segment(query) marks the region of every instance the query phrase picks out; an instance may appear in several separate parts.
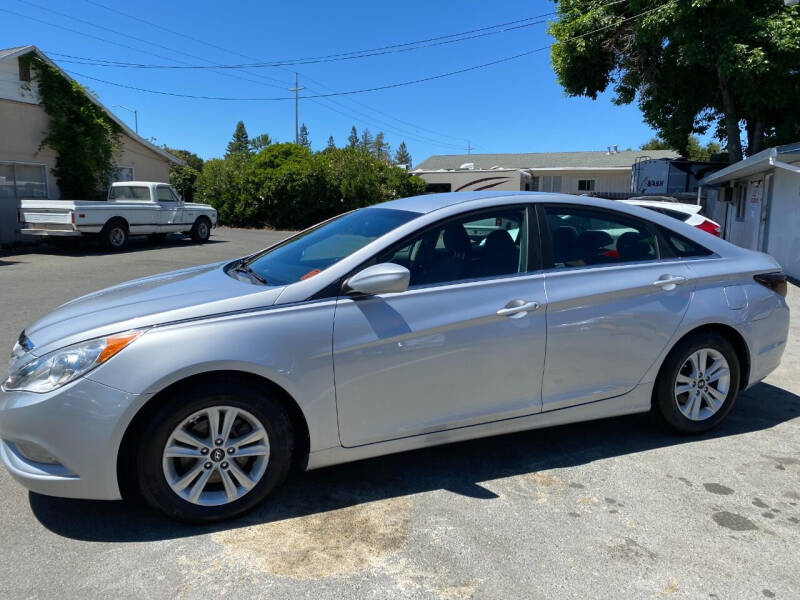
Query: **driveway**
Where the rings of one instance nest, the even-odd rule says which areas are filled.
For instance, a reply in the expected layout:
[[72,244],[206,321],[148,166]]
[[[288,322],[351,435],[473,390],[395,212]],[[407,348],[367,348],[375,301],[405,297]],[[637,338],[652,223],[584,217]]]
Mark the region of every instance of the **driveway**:
[[[0,598],[225,598],[433,598],[800,598],[800,329],[796,316],[782,367],[763,382],[742,395],[728,419],[717,430],[699,437],[674,436],[655,428],[644,414],[492,438],[364,461],[294,476],[277,494],[244,518],[210,527],[184,526],[126,503],[65,500],[29,494],[0,469]],[[91,248],[68,252],[39,248],[0,252],[0,352],[7,351],[24,325],[72,297],[137,276],[241,256],[286,234],[249,230],[219,229],[209,244],[198,246],[180,239],[158,245],[136,240],[124,254],[105,254]],[[800,314],[800,289],[791,286],[789,300],[795,315]]]

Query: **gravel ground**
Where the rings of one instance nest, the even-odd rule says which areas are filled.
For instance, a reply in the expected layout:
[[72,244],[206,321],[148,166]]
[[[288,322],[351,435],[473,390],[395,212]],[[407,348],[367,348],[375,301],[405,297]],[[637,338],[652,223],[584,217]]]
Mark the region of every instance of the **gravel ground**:
[[[240,519],[208,528],[174,524],[144,509],[119,502],[72,501],[29,494],[0,469],[0,598],[219,598],[233,593],[239,598],[667,598],[800,598],[800,327],[795,316],[782,367],[763,382],[742,395],[730,417],[715,431],[700,437],[677,437],[659,431],[642,415],[528,432],[385,457],[298,475],[257,510]],[[177,238],[160,245],[137,239],[124,254],[106,254],[91,246],[68,252],[42,247],[0,251],[0,351],[6,352],[24,325],[72,297],[131,278],[246,254],[286,234],[269,231],[218,229],[209,244],[199,246]],[[800,315],[800,289],[790,286],[789,304]]]

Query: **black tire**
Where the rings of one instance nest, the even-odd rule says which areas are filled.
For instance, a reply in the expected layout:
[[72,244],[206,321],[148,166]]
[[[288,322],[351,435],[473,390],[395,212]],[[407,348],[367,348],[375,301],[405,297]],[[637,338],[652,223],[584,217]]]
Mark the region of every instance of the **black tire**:
[[[657,420],[678,432],[688,434],[702,433],[711,429],[720,423],[732,410],[739,391],[740,377],[740,361],[732,344],[723,336],[715,332],[700,332],[681,340],[672,350],[663,363],[655,384],[652,406],[652,413]],[[676,393],[676,387],[678,376],[690,356],[703,349],[710,349],[722,355],[727,362],[729,371],[727,393],[720,407],[706,418],[695,420],[688,418],[682,411]],[[690,384],[693,388],[709,387],[702,377],[703,382]],[[701,404],[703,410],[711,411],[710,404]]]
[[190,232],[191,239],[197,243],[206,243],[210,237],[211,231],[211,223],[209,219],[205,217],[199,217],[195,222]]
[[[184,387],[172,394],[151,418],[142,433],[136,457],[136,467],[139,491],[148,503],[171,518],[194,523],[207,523],[230,518],[253,508],[284,482],[290,469],[294,447],[294,434],[290,419],[282,405],[257,387],[236,382],[216,382]],[[201,506],[183,498],[171,488],[166,478],[162,462],[164,449],[176,427],[196,412],[214,406],[231,406],[245,410],[257,419],[266,431],[269,444],[269,455],[265,471],[254,487],[237,499],[225,504],[213,506]]]
[[153,242],[156,243],[162,243],[166,240],[167,234],[165,233],[151,233],[153,234],[148,234],[148,239]]
[[127,247],[129,240],[129,232],[127,223],[123,220],[119,219],[111,219],[104,227],[100,234],[101,243],[106,250],[115,251],[121,251]]

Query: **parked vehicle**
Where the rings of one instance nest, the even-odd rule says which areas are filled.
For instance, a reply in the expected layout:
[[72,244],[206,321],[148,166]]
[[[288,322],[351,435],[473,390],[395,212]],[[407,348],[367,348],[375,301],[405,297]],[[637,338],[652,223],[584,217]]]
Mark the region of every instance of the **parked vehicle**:
[[430,195],[401,199],[341,215],[245,258],[135,280],[73,300],[25,328],[15,346],[0,397],[0,457],[15,479],[39,494],[111,500],[136,490],[151,504],[178,520],[207,521],[229,517],[251,508],[278,487],[292,467],[308,469],[471,438],[646,411],[679,432],[698,433],[714,427],[731,412],[738,392],[756,383],[778,366],[786,343],[789,320],[785,277],[772,257],[734,246],[664,215],[624,203],[565,195],[485,192]]
[[719,237],[721,236],[721,228],[719,224],[701,214],[702,210],[702,206],[695,204],[650,200],[645,197],[637,197],[622,201],[624,202],[653,210],[682,221],[690,225]]
[[208,240],[212,229],[217,223],[217,211],[209,205],[184,202],[169,184],[155,182],[131,181],[113,183],[109,191],[107,201],[22,200],[19,212],[20,233],[64,239],[85,236],[98,236],[107,249],[117,251],[125,248],[130,235],[148,234],[152,239],[161,240],[169,233],[176,232],[188,234],[195,242],[202,243]]

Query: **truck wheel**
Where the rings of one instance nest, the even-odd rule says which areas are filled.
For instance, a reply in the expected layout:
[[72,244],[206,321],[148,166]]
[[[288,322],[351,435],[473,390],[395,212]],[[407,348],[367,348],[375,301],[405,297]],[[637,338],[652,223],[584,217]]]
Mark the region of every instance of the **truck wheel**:
[[100,235],[103,246],[108,250],[115,251],[121,251],[128,245],[129,235],[127,224],[122,220],[116,219],[108,222],[103,229]]
[[195,222],[190,232],[191,239],[197,243],[204,243],[210,238],[211,224],[209,220],[205,217],[199,217]]

